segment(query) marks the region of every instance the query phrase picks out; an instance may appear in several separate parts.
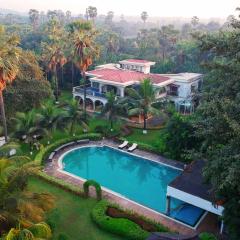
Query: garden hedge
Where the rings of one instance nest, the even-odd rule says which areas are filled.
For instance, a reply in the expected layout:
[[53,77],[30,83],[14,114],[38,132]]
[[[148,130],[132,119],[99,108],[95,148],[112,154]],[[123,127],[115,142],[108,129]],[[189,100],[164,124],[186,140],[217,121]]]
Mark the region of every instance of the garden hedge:
[[95,187],[97,198],[99,200],[103,199],[102,198],[102,190],[100,184],[98,183],[94,180],[88,180],[84,182],[83,187],[85,195],[85,197],[88,197],[89,195],[89,187],[91,186]]
[[47,158],[51,153],[53,151],[57,148],[66,143],[78,140],[85,139],[94,140],[98,140],[102,139],[102,135],[98,133],[91,133],[87,134],[84,134],[76,136],[72,136],[67,138],[61,139],[51,144],[41,148],[39,152],[36,155],[34,161],[40,165],[45,163],[45,161]]
[[[114,207],[122,210],[118,205],[111,203],[110,203],[105,200],[103,200],[96,204],[96,205],[92,211],[91,216],[94,222],[102,229],[117,235],[124,237],[124,239],[135,240],[145,240],[150,234],[150,233],[142,229],[139,225],[132,221],[128,219],[124,218],[113,218],[105,214],[109,206],[110,207]],[[152,224],[156,226],[157,230],[160,232],[168,232],[169,230],[165,227],[160,224],[158,224],[142,216],[139,216],[139,217]],[[128,213],[132,214],[134,213],[130,212]]]
[[200,240],[217,240],[217,239],[214,234],[205,232],[201,233],[199,236]]
[[81,188],[74,185],[65,181],[65,180],[60,179],[49,175],[44,172],[40,171],[39,171],[33,176],[35,176],[51,184],[61,188],[62,189],[66,191],[82,197],[86,196]]

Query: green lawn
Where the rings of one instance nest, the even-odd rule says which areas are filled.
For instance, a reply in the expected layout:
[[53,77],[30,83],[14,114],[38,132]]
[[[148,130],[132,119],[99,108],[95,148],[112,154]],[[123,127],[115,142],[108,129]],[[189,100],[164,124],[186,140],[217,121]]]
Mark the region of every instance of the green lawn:
[[154,146],[156,146],[158,142],[162,139],[162,130],[149,130],[148,129],[147,134],[143,134],[143,130],[141,129],[134,129],[133,127],[133,133],[130,135],[126,137],[126,139],[132,142],[138,142]]
[[53,240],[58,240],[59,234],[64,233],[68,238],[68,240],[123,240],[123,238],[118,237],[103,231],[98,228],[92,221],[90,215],[91,210],[94,206],[96,204],[96,200],[92,199],[84,199],[71,193],[65,191],[44,181],[37,178],[31,178],[29,182],[29,189],[34,192],[46,192],[50,193],[56,197],[56,208],[47,214],[48,221],[53,222],[55,226]]

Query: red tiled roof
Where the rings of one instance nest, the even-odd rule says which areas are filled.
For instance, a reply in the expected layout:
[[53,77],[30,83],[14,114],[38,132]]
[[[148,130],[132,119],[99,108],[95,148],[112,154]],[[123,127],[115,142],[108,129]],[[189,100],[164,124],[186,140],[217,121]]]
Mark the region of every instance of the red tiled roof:
[[98,69],[90,71],[87,72],[92,75],[97,75],[99,79],[110,81],[118,83],[124,83],[140,81],[147,78],[150,78],[154,84],[158,84],[168,80],[171,78],[167,77],[157,74],[146,74],[139,72],[131,71],[116,69],[109,69],[103,68],[105,69]]
[[127,60],[122,60],[124,61],[136,63],[148,63],[152,61],[150,61],[138,59],[125,59]]

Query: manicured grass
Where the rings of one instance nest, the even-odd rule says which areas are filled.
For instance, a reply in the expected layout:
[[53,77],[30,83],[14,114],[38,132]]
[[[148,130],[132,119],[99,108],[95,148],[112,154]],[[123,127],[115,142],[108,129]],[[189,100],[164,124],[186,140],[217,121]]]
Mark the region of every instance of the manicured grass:
[[56,204],[55,208],[47,214],[47,219],[49,222],[54,223],[54,227],[53,240],[58,240],[59,234],[65,234],[68,238],[68,240],[119,240],[124,239],[117,236],[111,234],[99,229],[93,222],[89,214],[96,204],[96,200],[92,199],[85,199],[63,190],[44,181],[37,178],[31,178],[29,181],[29,189],[34,192],[47,192],[52,194],[56,199]]
[[133,127],[133,133],[125,138],[132,142],[139,142],[150,145],[154,146],[158,143],[162,136],[162,130],[149,130],[148,129],[147,134],[143,134],[143,130],[141,129],[134,129]]

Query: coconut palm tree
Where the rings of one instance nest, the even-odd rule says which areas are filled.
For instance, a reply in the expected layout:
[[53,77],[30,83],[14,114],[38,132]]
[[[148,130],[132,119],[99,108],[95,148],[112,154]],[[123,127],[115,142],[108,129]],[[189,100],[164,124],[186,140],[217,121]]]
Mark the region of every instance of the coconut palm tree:
[[95,19],[97,16],[97,8],[93,6],[89,6],[86,11],[86,13],[88,16],[88,18],[89,16],[92,20],[94,24]]
[[18,156],[14,157],[8,158],[1,158],[0,161],[0,217],[1,219],[0,232],[2,231],[1,226],[15,226],[19,224],[25,228],[29,228],[34,222],[38,222],[43,221],[44,217],[44,213],[48,210],[52,209],[54,205],[54,198],[49,194],[42,194],[29,192],[27,188],[28,177],[38,170],[38,169],[35,165],[25,161],[17,160]]
[[50,136],[55,129],[56,129],[58,121],[59,121],[63,113],[63,111],[59,108],[57,108],[53,105],[48,103],[46,104],[41,106],[40,114],[39,119],[39,126],[47,130],[50,134]]
[[12,82],[16,77],[18,73],[20,60],[21,50],[18,46],[20,42],[20,41],[19,37],[15,35],[7,36],[3,27],[1,25],[0,27],[0,112],[1,114],[4,131],[5,141],[7,142],[8,141],[8,137],[6,120],[4,104],[3,96],[3,92],[8,82]]
[[152,103],[155,102],[155,91],[152,84],[150,79],[144,79],[140,84],[139,90],[136,90],[132,88],[127,88],[126,91],[128,95],[126,99],[128,103],[129,107],[128,114],[130,116],[134,116],[138,115],[143,116],[144,123],[143,128],[143,133],[147,133],[147,119],[149,114],[154,115],[158,115],[161,113],[156,108],[152,107]]
[[52,235],[50,227],[44,222],[39,222],[41,223],[34,224],[28,228],[21,228],[20,226],[17,228],[12,228],[3,238],[3,240],[33,240],[46,239],[44,240],[50,239]]
[[66,109],[65,114],[63,114],[58,123],[58,127],[61,128],[69,128],[69,133],[71,134],[75,134],[75,132],[76,126],[80,124],[86,131],[88,128],[86,117],[85,113],[79,108],[79,102],[75,100],[72,100],[70,103],[69,102],[65,108]]
[[117,99],[116,96],[113,91],[109,91],[111,92],[107,92],[106,95],[108,101],[107,102],[103,108],[102,110],[102,114],[103,114],[107,117],[110,122],[110,127],[112,132],[113,126],[113,122],[117,120],[117,118],[119,115],[124,113],[124,103],[123,105],[124,100],[122,99]]
[[141,14],[141,18],[143,21],[145,26],[146,21],[148,17],[148,13],[145,11],[144,10]]
[[74,55],[74,60],[75,64],[79,69],[83,78],[84,82],[84,100],[83,104],[84,108],[84,114],[86,114],[86,72],[89,67],[93,63],[93,59],[99,56],[99,49],[95,42],[95,38],[97,33],[93,28],[91,23],[87,21],[76,21],[68,25],[68,30],[73,41]]
[[15,117],[11,119],[13,122],[15,127],[14,136],[20,139],[25,140],[26,143],[29,143],[30,147],[32,148],[37,136],[40,135],[47,135],[47,129],[40,125],[40,122],[42,119],[41,115],[37,113],[33,110],[30,111],[25,113],[26,112],[17,112]]
[[63,52],[64,46],[64,33],[58,21],[54,18],[50,20],[47,26],[46,32],[48,36],[48,41],[42,43],[42,59],[44,63],[45,63],[48,70],[52,73],[53,77],[53,81],[52,85],[53,85],[55,90],[54,92],[56,102],[58,102],[59,92],[59,81],[57,71],[58,66],[62,69],[63,66],[67,61],[65,57]]

